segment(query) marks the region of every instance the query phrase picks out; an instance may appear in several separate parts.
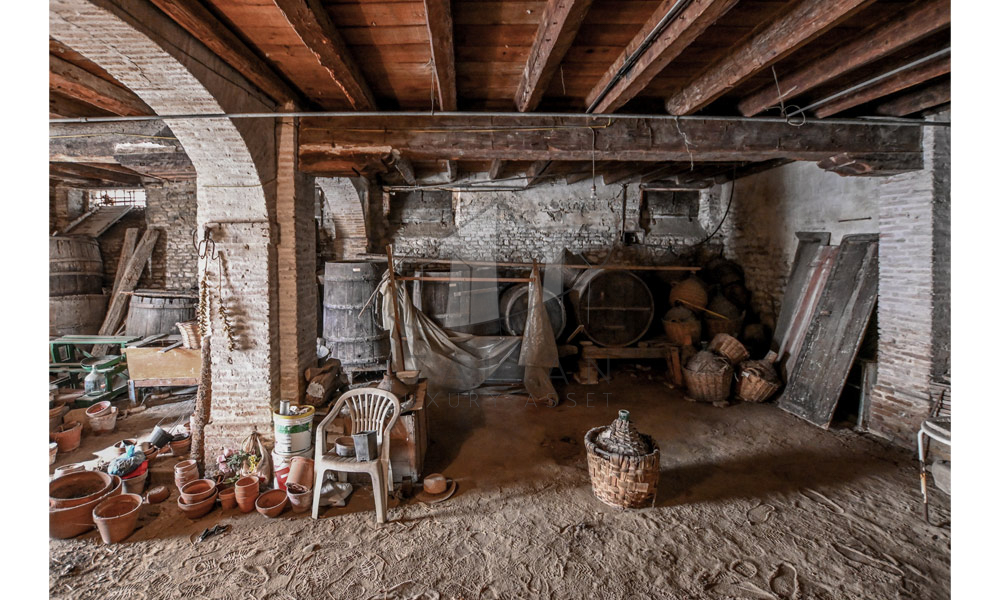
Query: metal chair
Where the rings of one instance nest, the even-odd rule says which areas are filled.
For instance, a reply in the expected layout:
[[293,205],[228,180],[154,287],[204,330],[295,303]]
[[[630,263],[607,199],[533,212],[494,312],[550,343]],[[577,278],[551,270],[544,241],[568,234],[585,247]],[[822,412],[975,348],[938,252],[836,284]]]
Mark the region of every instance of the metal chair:
[[925,521],[929,522],[929,510],[926,460],[926,454],[929,448],[929,440],[934,440],[951,447],[951,413],[950,398],[945,401],[945,391],[942,391],[938,400],[932,408],[930,417],[922,423],[917,435],[921,490],[923,498],[923,504]]
[[[393,393],[375,388],[358,388],[341,395],[332,409],[316,430],[315,457],[314,462],[316,476],[313,495],[312,517],[318,520],[321,488],[326,471],[337,471],[340,477],[349,472],[367,473],[372,478],[377,522],[385,524],[388,500],[388,492],[392,487],[390,460],[390,432],[400,415],[400,401]],[[326,430],[332,420],[339,414],[346,404],[350,418],[350,435],[366,431],[375,431],[377,435],[378,458],[370,461],[358,461],[355,457],[346,458],[338,456],[326,443]]]

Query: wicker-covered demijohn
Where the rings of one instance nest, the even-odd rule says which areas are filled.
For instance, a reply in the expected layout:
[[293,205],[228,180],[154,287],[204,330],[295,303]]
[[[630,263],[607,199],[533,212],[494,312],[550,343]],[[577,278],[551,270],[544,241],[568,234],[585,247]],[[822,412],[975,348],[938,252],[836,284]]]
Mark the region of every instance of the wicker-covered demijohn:
[[732,385],[733,373],[732,367],[726,359],[711,352],[703,351],[694,355],[682,369],[684,381],[688,397],[697,401],[720,403],[728,400]]
[[662,321],[667,340],[672,344],[683,345],[695,345],[701,340],[701,321],[695,313],[686,307],[680,306],[668,310]]
[[781,381],[771,362],[766,360],[754,361],[744,361],[737,370],[736,397],[741,401],[758,403],[767,401],[781,386]]
[[731,364],[736,365],[740,364],[749,357],[749,353],[744,345],[734,337],[728,334],[720,333],[713,338],[707,349],[724,357],[729,360]]
[[594,493],[597,498],[608,505],[624,508],[638,508],[650,506],[654,500],[659,477],[660,452],[657,443],[648,435],[639,433],[629,420],[629,412],[619,410],[619,418],[610,425],[593,428],[585,435],[588,469]]

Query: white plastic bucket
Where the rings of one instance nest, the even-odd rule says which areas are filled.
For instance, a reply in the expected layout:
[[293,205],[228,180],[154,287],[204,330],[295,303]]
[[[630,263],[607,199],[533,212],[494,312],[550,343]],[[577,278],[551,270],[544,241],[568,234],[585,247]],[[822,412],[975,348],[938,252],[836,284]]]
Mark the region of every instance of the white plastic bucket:
[[309,448],[295,453],[282,453],[275,451],[271,452],[273,467],[273,487],[276,489],[285,489],[285,481],[292,458],[299,456],[313,458],[313,448],[311,445]]
[[111,407],[110,411],[103,415],[98,417],[89,416],[89,422],[91,429],[94,434],[105,434],[112,433],[115,428],[118,411],[117,407]]
[[300,452],[309,449],[312,445],[313,429],[314,407],[308,406],[305,413],[297,415],[281,415],[273,412],[274,428],[274,451],[283,454],[288,454]]

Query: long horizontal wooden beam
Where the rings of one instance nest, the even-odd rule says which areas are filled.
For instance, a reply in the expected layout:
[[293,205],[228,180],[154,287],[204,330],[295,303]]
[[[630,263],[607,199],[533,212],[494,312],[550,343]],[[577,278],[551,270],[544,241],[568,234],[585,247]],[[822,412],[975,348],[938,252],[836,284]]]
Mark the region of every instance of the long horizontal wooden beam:
[[307,172],[323,172],[324,162],[389,152],[395,148],[413,160],[628,161],[668,162],[744,161],[753,162],[782,158],[797,160],[820,160],[841,152],[907,152],[920,150],[921,128],[895,124],[810,121],[798,128],[777,119],[754,121],[718,118],[627,118],[570,116],[562,117],[515,114],[508,116],[398,115],[310,117],[300,119],[300,167]]
[[88,104],[119,116],[136,116],[153,114],[152,110],[137,96],[132,91],[116,85],[56,56],[49,55],[49,74],[50,90],[57,92],[75,100]]
[[834,49],[823,57],[789,74],[778,74],[781,97],[774,85],[767,85],[740,101],[738,108],[743,115],[752,116],[779,104],[780,99],[786,101],[845,74],[857,68],[888,56],[903,47],[944,29],[950,25],[950,0],[931,0],[913,4],[891,18],[888,22],[874,24],[850,41]]
[[529,112],[535,110],[543,97],[556,71],[572,44],[593,0],[549,0],[544,8],[539,26],[534,38],[533,44],[522,74],[515,97],[515,103],[519,112]]
[[801,0],[774,21],[738,45],[667,101],[667,110],[673,115],[687,115],[701,110],[726,92],[761,70],[767,68],[812,41],[874,0]]
[[457,109],[457,91],[453,34],[453,21],[451,11],[451,0],[424,0],[425,15],[430,44],[438,101],[438,108],[445,111],[453,111]]
[[616,111],[642,91],[656,76],[713,23],[735,5],[737,0],[693,0],[665,26],[642,54],[634,62],[630,69],[616,80],[619,72],[634,53],[640,49],[646,39],[656,31],[660,23],[674,8],[679,0],[664,0],[588,94],[586,100],[588,108],[596,102],[593,113],[608,113]]
[[238,71],[265,94],[279,103],[298,102],[298,94],[294,91],[261,59],[225,25],[197,0],[151,0],[153,4],[223,60]]
[[320,0],[274,0],[287,21],[305,45],[342,91],[347,100],[355,110],[375,110],[374,96],[352,56],[350,51]]
[[950,73],[951,68],[950,57],[944,57],[920,65],[911,69],[903,71],[848,96],[835,100],[816,109],[815,113],[817,117],[823,118],[835,115],[849,109],[921,84],[934,78]]
[[889,101],[877,107],[875,113],[882,115],[903,117],[950,102],[951,87],[950,80],[931,85],[925,88]]

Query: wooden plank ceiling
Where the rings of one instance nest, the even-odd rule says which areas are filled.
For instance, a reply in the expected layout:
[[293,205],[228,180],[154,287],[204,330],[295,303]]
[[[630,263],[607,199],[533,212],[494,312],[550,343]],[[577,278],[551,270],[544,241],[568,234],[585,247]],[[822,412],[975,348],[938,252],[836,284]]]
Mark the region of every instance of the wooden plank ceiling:
[[[950,102],[950,3],[944,0],[399,0],[149,0],[280,104],[291,101],[302,110],[365,111],[457,111],[669,114],[728,116],[776,116],[802,108],[809,119],[879,115],[914,116]],[[602,159],[600,166],[569,159],[550,164],[524,160],[467,158],[442,154],[438,157],[412,157],[416,175],[486,173],[498,178],[524,172],[535,181],[575,176],[594,168],[608,182],[644,181],[663,176],[702,180],[778,163],[782,159],[708,160],[666,162]],[[54,116],[98,116],[152,113],[144,104],[109,75],[71,49],[51,41],[50,113]],[[321,174],[342,175],[376,171],[391,179],[398,169],[386,168],[386,157],[347,158],[328,156]]]

